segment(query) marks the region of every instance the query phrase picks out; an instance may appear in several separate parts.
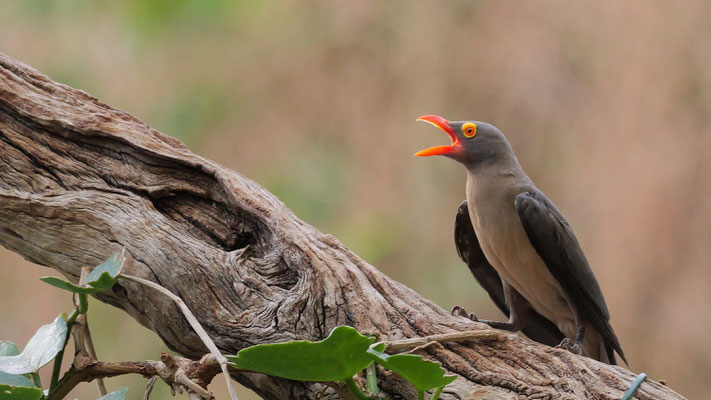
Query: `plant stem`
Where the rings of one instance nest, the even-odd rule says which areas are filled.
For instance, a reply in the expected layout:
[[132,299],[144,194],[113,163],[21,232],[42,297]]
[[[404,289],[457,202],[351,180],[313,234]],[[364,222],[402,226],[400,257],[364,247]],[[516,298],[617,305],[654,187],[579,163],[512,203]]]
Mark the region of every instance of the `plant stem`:
[[36,372],[31,374],[32,378],[33,381],[36,386],[41,388],[42,386],[40,376],[38,372]]
[[56,357],[54,361],[53,370],[50,383],[49,392],[51,392],[56,386],[58,382],[60,370],[65,348],[71,333],[71,329],[76,319],[80,314],[76,308],[69,317],[66,322],[67,328],[67,333],[62,350],[58,352]]
[[68,333],[67,337],[68,339],[70,333],[71,328],[75,322],[80,313],[76,308],[69,317],[68,317],[66,322],[67,326],[67,331]]
[[380,392],[377,384],[377,380],[375,363],[371,363],[371,365],[366,369],[367,385],[368,390],[374,395],[376,395]]
[[[67,330],[67,334],[61,351],[57,353],[54,362],[50,385],[48,392],[51,392],[56,386],[59,380],[59,374],[61,369],[61,365],[65,349],[71,334],[71,330],[74,323],[79,315],[86,313],[88,306],[87,294],[78,294],[78,304],[75,303],[75,309],[66,321]],[[79,283],[80,285],[84,284],[89,272],[87,267],[82,267]]]
[[78,293],[78,310],[80,314],[83,314],[87,312],[88,306],[87,294]]
[[424,400],[425,392],[423,391],[418,390],[418,400]]
[[430,400],[438,400],[441,393],[444,388],[444,386],[443,386],[435,389]]
[[373,398],[372,397],[365,394],[358,386],[352,378],[350,378],[345,381],[347,386],[353,395],[359,400],[370,400]]

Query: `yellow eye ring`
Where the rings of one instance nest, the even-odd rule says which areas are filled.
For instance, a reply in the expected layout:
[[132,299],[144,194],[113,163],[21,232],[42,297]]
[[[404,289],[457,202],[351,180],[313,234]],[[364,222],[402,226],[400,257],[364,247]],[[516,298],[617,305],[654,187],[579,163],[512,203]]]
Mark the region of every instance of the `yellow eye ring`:
[[473,123],[466,123],[462,125],[462,131],[465,137],[467,138],[471,138],[475,136],[477,132],[477,125]]

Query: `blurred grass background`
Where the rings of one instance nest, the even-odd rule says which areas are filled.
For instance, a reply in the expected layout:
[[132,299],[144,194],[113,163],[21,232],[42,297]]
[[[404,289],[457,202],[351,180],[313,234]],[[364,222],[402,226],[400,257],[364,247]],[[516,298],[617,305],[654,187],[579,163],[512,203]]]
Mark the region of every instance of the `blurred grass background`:
[[[445,135],[413,120],[419,115],[433,113],[452,119],[477,119],[494,123],[508,136],[525,170],[557,204],[574,227],[605,293],[614,326],[635,372],[645,372],[693,399],[708,394],[711,359],[709,339],[711,292],[711,138],[708,127],[711,112],[711,4],[697,0],[682,3],[642,0],[581,2],[422,1],[299,2],[208,0],[129,0],[118,2],[79,0],[7,0],[0,5],[0,51],[29,64],[58,81],[79,88],[185,142],[192,150],[254,179],[279,196],[300,218],[335,236],[369,262],[447,309],[457,303],[485,318],[503,318],[457,258],[452,239],[454,213],[464,194],[465,170],[451,160],[412,158],[415,151],[448,141]],[[54,271],[30,264],[4,249],[0,250],[0,339],[17,341],[21,348],[40,325],[71,309],[69,296],[36,280]],[[125,315],[93,300],[89,315],[100,357],[106,360],[155,359],[165,348],[157,337]],[[131,398],[141,397],[145,379],[135,376],[109,380],[110,389],[129,384]],[[96,399],[94,384],[83,384],[71,396],[83,399]],[[158,383],[153,399],[170,399],[168,387]],[[215,380],[210,387],[224,397],[223,380]],[[257,399],[244,388],[241,399]]]

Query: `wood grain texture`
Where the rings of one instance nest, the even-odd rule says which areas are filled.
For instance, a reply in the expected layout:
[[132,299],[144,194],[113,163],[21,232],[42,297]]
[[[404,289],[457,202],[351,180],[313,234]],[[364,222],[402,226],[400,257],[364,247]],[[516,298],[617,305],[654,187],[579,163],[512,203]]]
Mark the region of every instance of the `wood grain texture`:
[[[392,340],[489,327],[450,314],[366,263],[336,240],[295,217],[277,198],[255,182],[189,151],[180,141],[157,132],[130,115],[105,105],[86,93],[55,82],[28,66],[0,53],[0,243],[33,262],[54,268],[76,283],[82,266],[95,265],[124,246],[127,250],[126,272],[159,283],[181,297],[224,353],[235,353],[245,346],[296,339],[322,339],[334,327],[344,324]],[[445,389],[442,399],[575,399],[580,398],[619,399],[635,378],[635,373],[535,343],[515,335],[505,335],[505,340],[429,346],[424,355],[462,377]],[[157,333],[171,349],[197,360],[207,351],[170,300],[152,290],[122,279],[111,291],[96,297],[129,313],[140,323]],[[232,377],[267,399],[340,399],[335,389],[322,384],[293,382],[252,373],[235,373]],[[397,376],[381,375],[383,392],[394,398],[415,398],[414,390]],[[646,381],[637,394],[640,399],[683,398],[655,381]]]

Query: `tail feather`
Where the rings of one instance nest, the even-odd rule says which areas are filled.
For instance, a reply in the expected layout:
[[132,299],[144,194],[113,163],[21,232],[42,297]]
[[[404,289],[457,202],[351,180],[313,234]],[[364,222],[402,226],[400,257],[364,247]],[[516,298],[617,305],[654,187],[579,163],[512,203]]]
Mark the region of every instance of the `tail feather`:
[[617,365],[616,352],[624,362],[628,365],[627,361],[621,350],[616,350],[621,346],[609,340],[606,340],[601,333],[588,326],[586,332],[583,343],[583,352],[586,356],[611,365]]
[[599,356],[600,356],[599,361],[604,362],[611,365],[617,365],[614,347],[608,344],[603,341],[600,341]]

